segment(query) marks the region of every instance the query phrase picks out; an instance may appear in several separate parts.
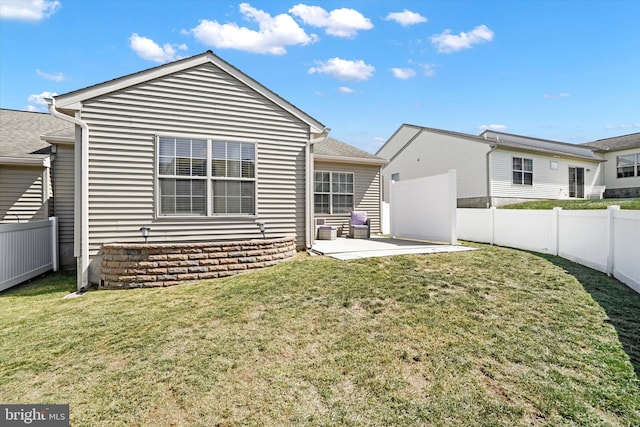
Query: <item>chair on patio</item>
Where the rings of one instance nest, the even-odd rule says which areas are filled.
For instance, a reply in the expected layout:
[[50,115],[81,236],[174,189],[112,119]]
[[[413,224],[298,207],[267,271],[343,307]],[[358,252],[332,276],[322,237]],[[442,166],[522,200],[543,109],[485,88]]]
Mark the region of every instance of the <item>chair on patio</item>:
[[358,238],[362,239],[366,238],[370,238],[370,223],[366,211],[352,211],[351,216],[349,230],[349,238]]
[[337,237],[337,226],[326,225],[325,219],[321,218],[316,218],[316,238],[319,240],[335,240]]

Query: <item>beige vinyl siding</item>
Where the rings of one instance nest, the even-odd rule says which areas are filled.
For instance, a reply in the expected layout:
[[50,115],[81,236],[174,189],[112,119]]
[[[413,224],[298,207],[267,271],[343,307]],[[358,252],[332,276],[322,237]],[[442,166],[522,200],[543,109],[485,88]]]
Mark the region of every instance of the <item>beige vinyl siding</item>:
[[[372,233],[381,233],[380,218],[381,205],[380,192],[380,167],[319,161],[315,161],[314,166],[315,171],[338,172],[354,172],[354,210],[360,210],[367,211],[371,226]],[[331,215],[323,214],[315,214],[315,218],[325,218],[326,224],[338,226],[342,234],[347,234],[349,224],[350,214],[335,214]]]
[[399,173],[400,181],[443,174],[454,168],[457,172],[457,195],[459,199],[464,198],[487,197],[486,172],[486,153],[490,150],[490,145],[453,136],[431,132],[425,130],[419,135],[394,158],[390,162],[383,170],[384,182],[384,190],[383,199],[389,201],[388,191],[392,174]]
[[53,213],[58,219],[58,235],[60,244],[73,244],[74,240],[74,146],[70,144],[56,145],[55,161],[52,164],[52,179],[54,187]]
[[606,186],[609,189],[629,188],[640,187],[640,177],[631,177],[617,178],[617,156],[640,153],[640,149],[634,148],[635,149],[622,150],[614,152],[606,153],[604,155],[606,162],[604,166],[604,171]]
[[[569,198],[569,167],[585,168],[584,179],[584,190],[585,198],[589,196],[594,186],[602,185],[601,167],[599,162],[591,162],[584,160],[564,157],[548,156],[526,152],[499,148],[491,154],[492,193],[492,197],[498,198],[549,199],[564,199]],[[512,157],[519,157],[533,160],[533,185],[521,185],[512,183]],[[551,169],[551,161],[557,161],[559,166],[556,170]]]
[[[90,127],[89,170],[89,246],[91,256],[97,255],[104,242],[141,242],[140,226],[151,226],[149,242],[245,239],[262,237],[255,222],[265,222],[267,236],[297,235],[297,245],[304,245],[305,190],[304,185],[305,169],[304,148],[309,136],[309,126],[212,65],[205,64],[165,77],[134,86],[84,102],[81,117]],[[196,137],[256,142],[257,168],[256,190],[257,196],[257,216],[192,217],[184,218],[156,216],[157,196],[155,184],[155,139],[158,135],[174,137]]]
[[[45,169],[41,166],[9,165],[0,165],[0,221],[7,222],[23,222],[47,219],[49,215],[48,208],[48,196],[51,192],[43,188],[43,181],[46,176]],[[49,186],[48,182],[44,184]]]

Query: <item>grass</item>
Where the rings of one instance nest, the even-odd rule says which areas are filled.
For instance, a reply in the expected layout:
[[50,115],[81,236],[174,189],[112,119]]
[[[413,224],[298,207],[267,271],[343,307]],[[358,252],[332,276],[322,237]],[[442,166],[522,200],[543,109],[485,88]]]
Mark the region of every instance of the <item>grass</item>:
[[608,276],[562,259],[498,247],[476,245],[482,250],[452,254],[412,255],[342,262],[322,257],[297,256],[294,260],[257,272],[214,281],[158,289],[89,292],[81,298],[61,299],[75,287],[72,275],[53,275],[0,294],[0,401],[4,403],[70,403],[72,426],[154,426],[319,425],[484,426],[577,425],[640,426],[640,296]]
[[551,209],[555,207],[560,207],[564,209],[578,210],[583,209],[605,209],[609,206],[614,205],[618,205],[622,209],[640,210],[640,198],[625,198],[623,199],[604,199],[582,200],[544,200],[527,202],[503,206],[500,208],[507,209]]

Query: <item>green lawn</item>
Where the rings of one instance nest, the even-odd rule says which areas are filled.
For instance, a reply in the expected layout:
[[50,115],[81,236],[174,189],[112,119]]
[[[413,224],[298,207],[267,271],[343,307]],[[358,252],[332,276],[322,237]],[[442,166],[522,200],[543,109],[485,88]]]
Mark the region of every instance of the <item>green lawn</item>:
[[626,198],[622,199],[611,199],[577,200],[544,200],[520,203],[500,207],[506,209],[551,209],[555,207],[560,207],[564,209],[580,210],[581,209],[605,209],[609,206],[614,205],[618,205],[622,209],[627,209],[640,210],[640,198]]
[[81,298],[61,298],[75,287],[72,275],[55,274],[0,294],[0,403],[70,403],[72,426],[234,426],[238,425],[491,426],[569,425],[638,426],[640,422],[640,296],[612,278],[560,258],[476,244],[481,250],[461,253],[401,256],[344,262],[299,254],[292,260],[264,270],[214,281],[157,289],[89,292]]

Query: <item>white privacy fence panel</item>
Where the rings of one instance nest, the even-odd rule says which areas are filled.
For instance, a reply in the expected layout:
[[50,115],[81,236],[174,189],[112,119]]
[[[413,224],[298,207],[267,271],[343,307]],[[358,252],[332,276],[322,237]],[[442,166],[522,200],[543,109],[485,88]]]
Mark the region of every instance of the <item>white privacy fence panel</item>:
[[392,182],[390,193],[390,234],[394,237],[447,242],[453,244],[457,242],[456,231],[456,170],[451,170],[447,174],[396,182]]
[[613,263],[612,274],[621,281],[640,293],[640,211],[620,210],[614,211],[613,226]]
[[57,218],[53,217],[48,220],[23,223],[0,224],[0,291],[6,289],[52,269],[56,272],[58,268],[57,237]]
[[607,210],[562,210],[559,216],[559,245],[557,255],[597,270],[607,273],[607,260],[609,253],[609,224]]
[[632,210],[621,211],[618,206],[612,206],[605,210],[586,210],[578,211],[556,208],[550,211],[533,210],[483,209],[457,209],[457,219],[458,237],[462,239],[500,245],[556,255],[612,275],[633,289],[640,293],[640,211]]
[[555,253],[556,249],[554,218],[554,211],[530,210],[495,210],[493,222],[493,243],[504,246],[513,247],[549,254]]

